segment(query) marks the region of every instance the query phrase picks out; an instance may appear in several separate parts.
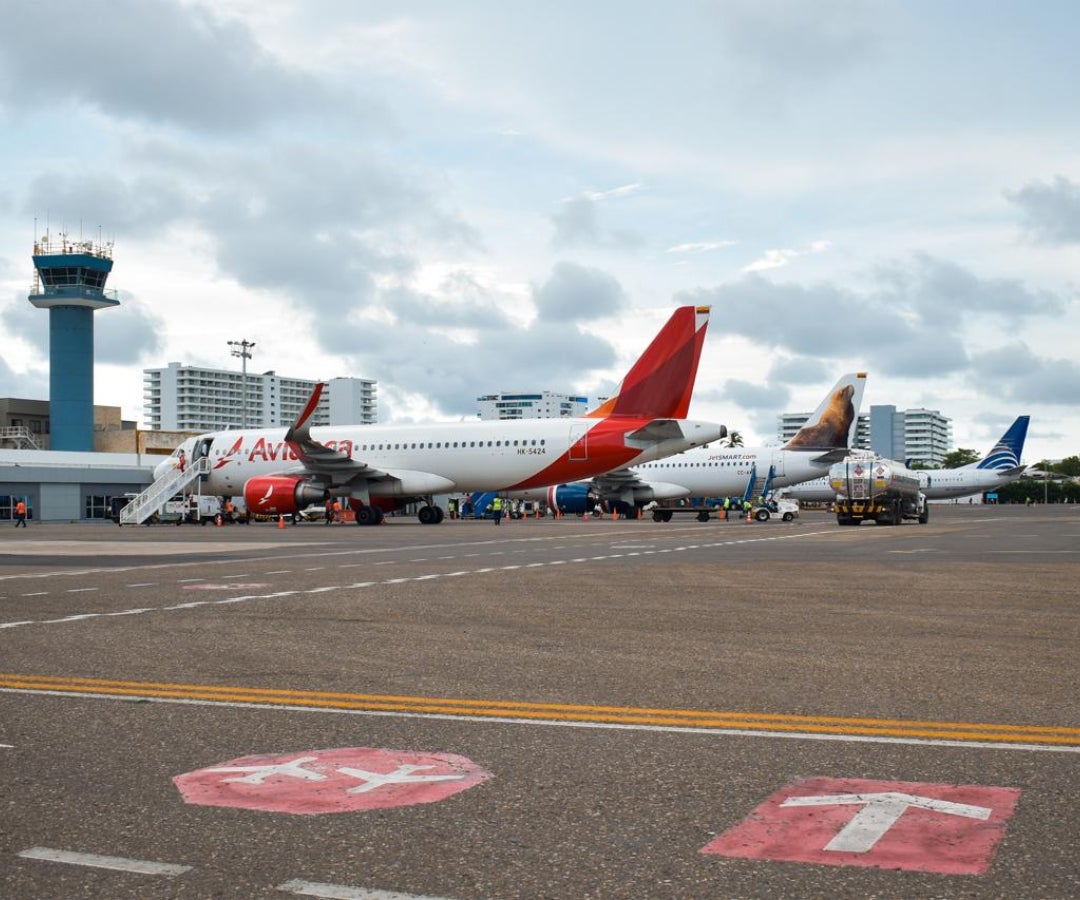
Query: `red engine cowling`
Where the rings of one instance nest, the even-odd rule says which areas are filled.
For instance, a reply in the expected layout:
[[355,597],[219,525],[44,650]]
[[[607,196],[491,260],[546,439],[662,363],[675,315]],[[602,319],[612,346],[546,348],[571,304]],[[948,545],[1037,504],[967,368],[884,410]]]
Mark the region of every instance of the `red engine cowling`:
[[243,494],[247,510],[253,514],[290,515],[312,503],[325,502],[327,495],[326,489],[321,485],[300,477],[270,477],[254,477],[246,482]]

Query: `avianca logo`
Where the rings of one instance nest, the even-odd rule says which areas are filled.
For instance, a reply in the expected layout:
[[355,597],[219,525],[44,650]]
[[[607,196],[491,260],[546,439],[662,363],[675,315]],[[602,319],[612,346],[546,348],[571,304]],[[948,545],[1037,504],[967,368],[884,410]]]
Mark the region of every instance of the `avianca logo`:
[[264,496],[257,501],[257,506],[264,506],[273,494],[274,487],[271,483],[268,488]]
[[215,471],[219,469],[229,462],[232,457],[239,453],[242,442],[242,438],[238,438],[234,444],[224,456],[215,463],[213,467]]
[[[248,455],[249,462],[253,462],[258,459],[266,462],[271,461],[286,460],[295,461],[301,459],[295,446],[283,440],[279,441],[268,441],[264,438],[259,438]],[[337,441],[331,440],[324,445],[331,450],[336,450],[351,458],[354,446],[352,440]]]

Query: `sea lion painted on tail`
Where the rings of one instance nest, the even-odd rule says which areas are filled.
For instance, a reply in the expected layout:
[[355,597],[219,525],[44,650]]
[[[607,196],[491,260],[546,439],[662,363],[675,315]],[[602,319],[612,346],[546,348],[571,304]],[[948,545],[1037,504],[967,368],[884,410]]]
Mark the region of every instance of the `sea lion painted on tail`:
[[805,424],[794,437],[785,445],[785,449],[824,450],[843,448],[847,446],[849,432],[855,416],[855,408],[852,402],[854,387],[848,384],[835,391],[817,422]]

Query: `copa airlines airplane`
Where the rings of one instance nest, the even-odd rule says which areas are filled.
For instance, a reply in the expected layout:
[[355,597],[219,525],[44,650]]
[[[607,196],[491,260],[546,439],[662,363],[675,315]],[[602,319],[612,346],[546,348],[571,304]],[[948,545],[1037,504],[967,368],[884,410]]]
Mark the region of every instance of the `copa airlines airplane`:
[[418,514],[421,524],[435,524],[443,519],[443,511],[432,502],[433,494],[470,491],[517,490],[588,477],[631,464],[655,460],[724,437],[724,426],[686,419],[709,316],[709,307],[679,307],[623,380],[616,395],[586,417],[408,425],[331,426],[312,428],[309,423],[324,385],[319,384],[292,428],[216,432],[187,439],[155,471],[155,479],[175,468],[208,456],[211,468],[201,489],[208,494],[243,496],[249,512],[287,516],[312,503],[340,496],[354,509],[358,524],[378,524],[386,512],[418,499],[425,501]]
[[573,484],[558,484],[544,491],[536,490],[514,493],[514,497],[525,499],[546,499],[549,506],[572,513],[591,509],[599,499],[622,512],[653,502],[690,497],[742,496],[753,478],[759,486],[757,492],[807,480],[827,471],[830,465],[844,458],[853,439],[867,373],[850,373],[841,377],[797,434],[781,448],[701,447],[658,461],[652,461],[615,471]]
[[[982,460],[958,468],[937,470],[914,470],[919,478],[921,491],[930,499],[947,499],[994,491],[1019,477],[1026,468],[1020,461],[1030,418],[1026,415],[1018,417],[1000,439]],[[827,477],[784,489],[784,496],[806,502],[829,502],[836,499],[836,494],[829,486]]]

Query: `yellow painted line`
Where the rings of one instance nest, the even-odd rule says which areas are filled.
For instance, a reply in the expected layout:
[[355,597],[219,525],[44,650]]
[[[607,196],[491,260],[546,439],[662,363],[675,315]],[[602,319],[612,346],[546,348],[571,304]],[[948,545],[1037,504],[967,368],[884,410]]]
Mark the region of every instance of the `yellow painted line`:
[[743,712],[647,708],[386,695],[132,681],[11,674],[0,674],[0,689],[228,703],[445,716],[508,718],[556,722],[669,727],[802,734],[817,734],[1032,744],[1080,747],[1080,728],[1029,725],[794,715]]

